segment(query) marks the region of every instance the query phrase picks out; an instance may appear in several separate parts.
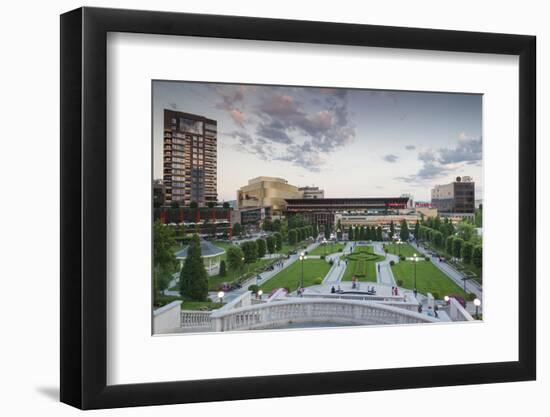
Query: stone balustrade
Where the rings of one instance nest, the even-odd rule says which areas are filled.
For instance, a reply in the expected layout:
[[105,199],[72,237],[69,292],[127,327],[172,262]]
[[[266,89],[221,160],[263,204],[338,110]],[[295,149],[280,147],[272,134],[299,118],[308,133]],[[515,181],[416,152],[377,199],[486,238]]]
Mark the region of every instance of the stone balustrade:
[[451,297],[449,300],[449,315],[452,321],[474,321],[474,319],[466,310],[455,298]]
[[192,329],[201,328],[211,328],[211,311],[203,311],[185,310],[181,310],[180,317],[180,327],[184,329],[189,328],[194,328]]
[[406,324],[439,322],[439,320],[419,313],[376,302],[335,299],[323,299],[294,298],[271,303],[265,303],[232,309],[222,309],[211,312],[212,331],[229,331],[253,329],[266,329],[291,323],[328,323],[366,325],[379,324]]

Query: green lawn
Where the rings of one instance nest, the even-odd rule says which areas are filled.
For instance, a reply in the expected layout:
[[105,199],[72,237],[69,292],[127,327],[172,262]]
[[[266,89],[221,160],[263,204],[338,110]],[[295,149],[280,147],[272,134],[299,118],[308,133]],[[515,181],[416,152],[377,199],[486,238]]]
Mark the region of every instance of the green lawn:
[[[416,261],[417,291],[425,295],[428,292],[437,294],[442,299],[445,295],[456,294],[465,297],[464,291],[453,281],[442,272],[430,261]],[[395,264],[392,268],[393,273],[396,280],[403,280],[403,288],[414,289],[414,262],[410,261],[403,261]]]
[[400,245],[391,243],[386,243],[385,246],[388,250],[388,253],[396,255],[400,254],[406,257],[412,257],[415,253],[419,256],[421,256],[419,252],[414,248],[410,245],[405,243]]
[[376,282],[376,263],[384,259],[384,257],[374,254],[371,246],[356,246],[352,254],[347,256],[346,257],[348,263],[342,279],[344,281],[351,281],[354,275],[361,281]]
[[259,273],[266,265],[274,261],[269,259],[261,259],[251,264],[245,264],[243,268],[239,270],[232,270],[228,268],[225,276],[216,275],[208,277],[209,285],[209,290],[213,291],[217,290],[222,283],[226,282],[230,283],[236,280],[245,274],[258,270]]
[[209,301],[183,301],[181,305],[181,309],[184,310],[212,310],[217,309],[224,305],[226,303],[221,303]]
[[[280,288],[288,288],[291,292],[295,290],[299,287],[301,280],[301,276],[302,266],[300,261],[296,261],[291,265],[280,272],[260,287],[265,294],[269,294],[273,289]],[[315,284],[315,280],[319,278],[323,279],[329,271],[331,266],[325,260],[317,259],[306,259],[303,266],[304,272],[304,288]]]
[[339,243],[328,243],[325,245],[322,244],[307,254],[315,256],[328,255],[338,252],[341,250],[345,247],[345,244]]

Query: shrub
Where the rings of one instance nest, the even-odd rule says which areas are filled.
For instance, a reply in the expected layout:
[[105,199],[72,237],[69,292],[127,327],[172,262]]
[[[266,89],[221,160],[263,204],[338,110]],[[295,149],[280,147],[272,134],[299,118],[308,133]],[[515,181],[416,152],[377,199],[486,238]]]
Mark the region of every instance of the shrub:
[[403,280],[399,279],[396,281],[396,283],[398,287],[402,287],[403,285]]
[[319,277],[314,280],[314,284],[318,285],[321,284],[322,284],[323,280],[323,278]]
[[472,293],[468,293],[466,297],[467,300],[470,301],[474,301],[472,300],[476,299],[476,294]]
[[405,256],[404,255],[400,255],[399,257],[400,261],[405,261]]
[[390,260],[389,264],[391,265],[389,266],[394,266],[395,264],[396,263],[392,260]]
[[425,256],[425,261],[430,262],[430,257],[429,256]]
[[436,299],[440,299],[440,294],[436,292],[432,292],[432,297],[433,295],[434,299],[438,300]]
[[332,258],[330,261],[329,259],[329,264],[332,266],[334,264],[334,260]]
[[257,294],[260,288],[258,285],[254,284],[248,287],[248,290],[255,294]]
[[226,276],[226,265],[225,260],[221,260],[219,270],[219,275],[223,277],[224,276]]
[[320,258],[321,259],[325,260],[323,259],[325,259],[325,255],[321,255]]

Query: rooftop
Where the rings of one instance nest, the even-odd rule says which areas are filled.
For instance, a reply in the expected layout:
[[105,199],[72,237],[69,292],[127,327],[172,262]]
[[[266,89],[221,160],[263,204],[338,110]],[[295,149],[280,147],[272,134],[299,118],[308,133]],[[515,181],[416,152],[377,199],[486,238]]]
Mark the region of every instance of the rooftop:
[[[221,255],[226,252],[224,249],[219,247],[208,241],[200,239],[201,254],[203,258],[216,256]],[[181,259],[185,259],[187,256],[187,251],[189,246],[186,247],[177,252],[176,253],[176,258]]]

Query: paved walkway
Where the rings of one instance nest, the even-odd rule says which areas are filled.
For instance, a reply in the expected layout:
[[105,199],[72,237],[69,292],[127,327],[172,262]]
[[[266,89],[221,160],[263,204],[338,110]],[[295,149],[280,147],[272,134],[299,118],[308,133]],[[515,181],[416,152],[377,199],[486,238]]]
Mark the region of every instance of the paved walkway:
[[351,251],[352,243],[348,242],[344,247],[342,252],[337,252],[326,256],[326,261],[333,260],[334,263],[331,268],[325,277],[322,283],[337,283],[341,281],[345,272],[347,264],[344,260],[339,259]]
[[[455,282],[460,288],[464,289],[464,275],[445,262],[440,260],[436,257],[431,257],[431,262],[447,276]],[[474,293],[476,297],[482,300],[482,289],[480,285],[474,280],[466,280],[466,292],[470,293]],[[428,255],[428,251],[422,247],[419,246],[414,242],[409,243],[420,252],[424,255]]]
[[375,254],[386,257],[384,260],[376,263],[377,282],[385,285],[392,286],[396,286],[396,282],[390,265],[390,261],[399,262],[399,256],[391,254],[386,254],[384,251],[382,242],[374,242],[373,244],[374,252]]

